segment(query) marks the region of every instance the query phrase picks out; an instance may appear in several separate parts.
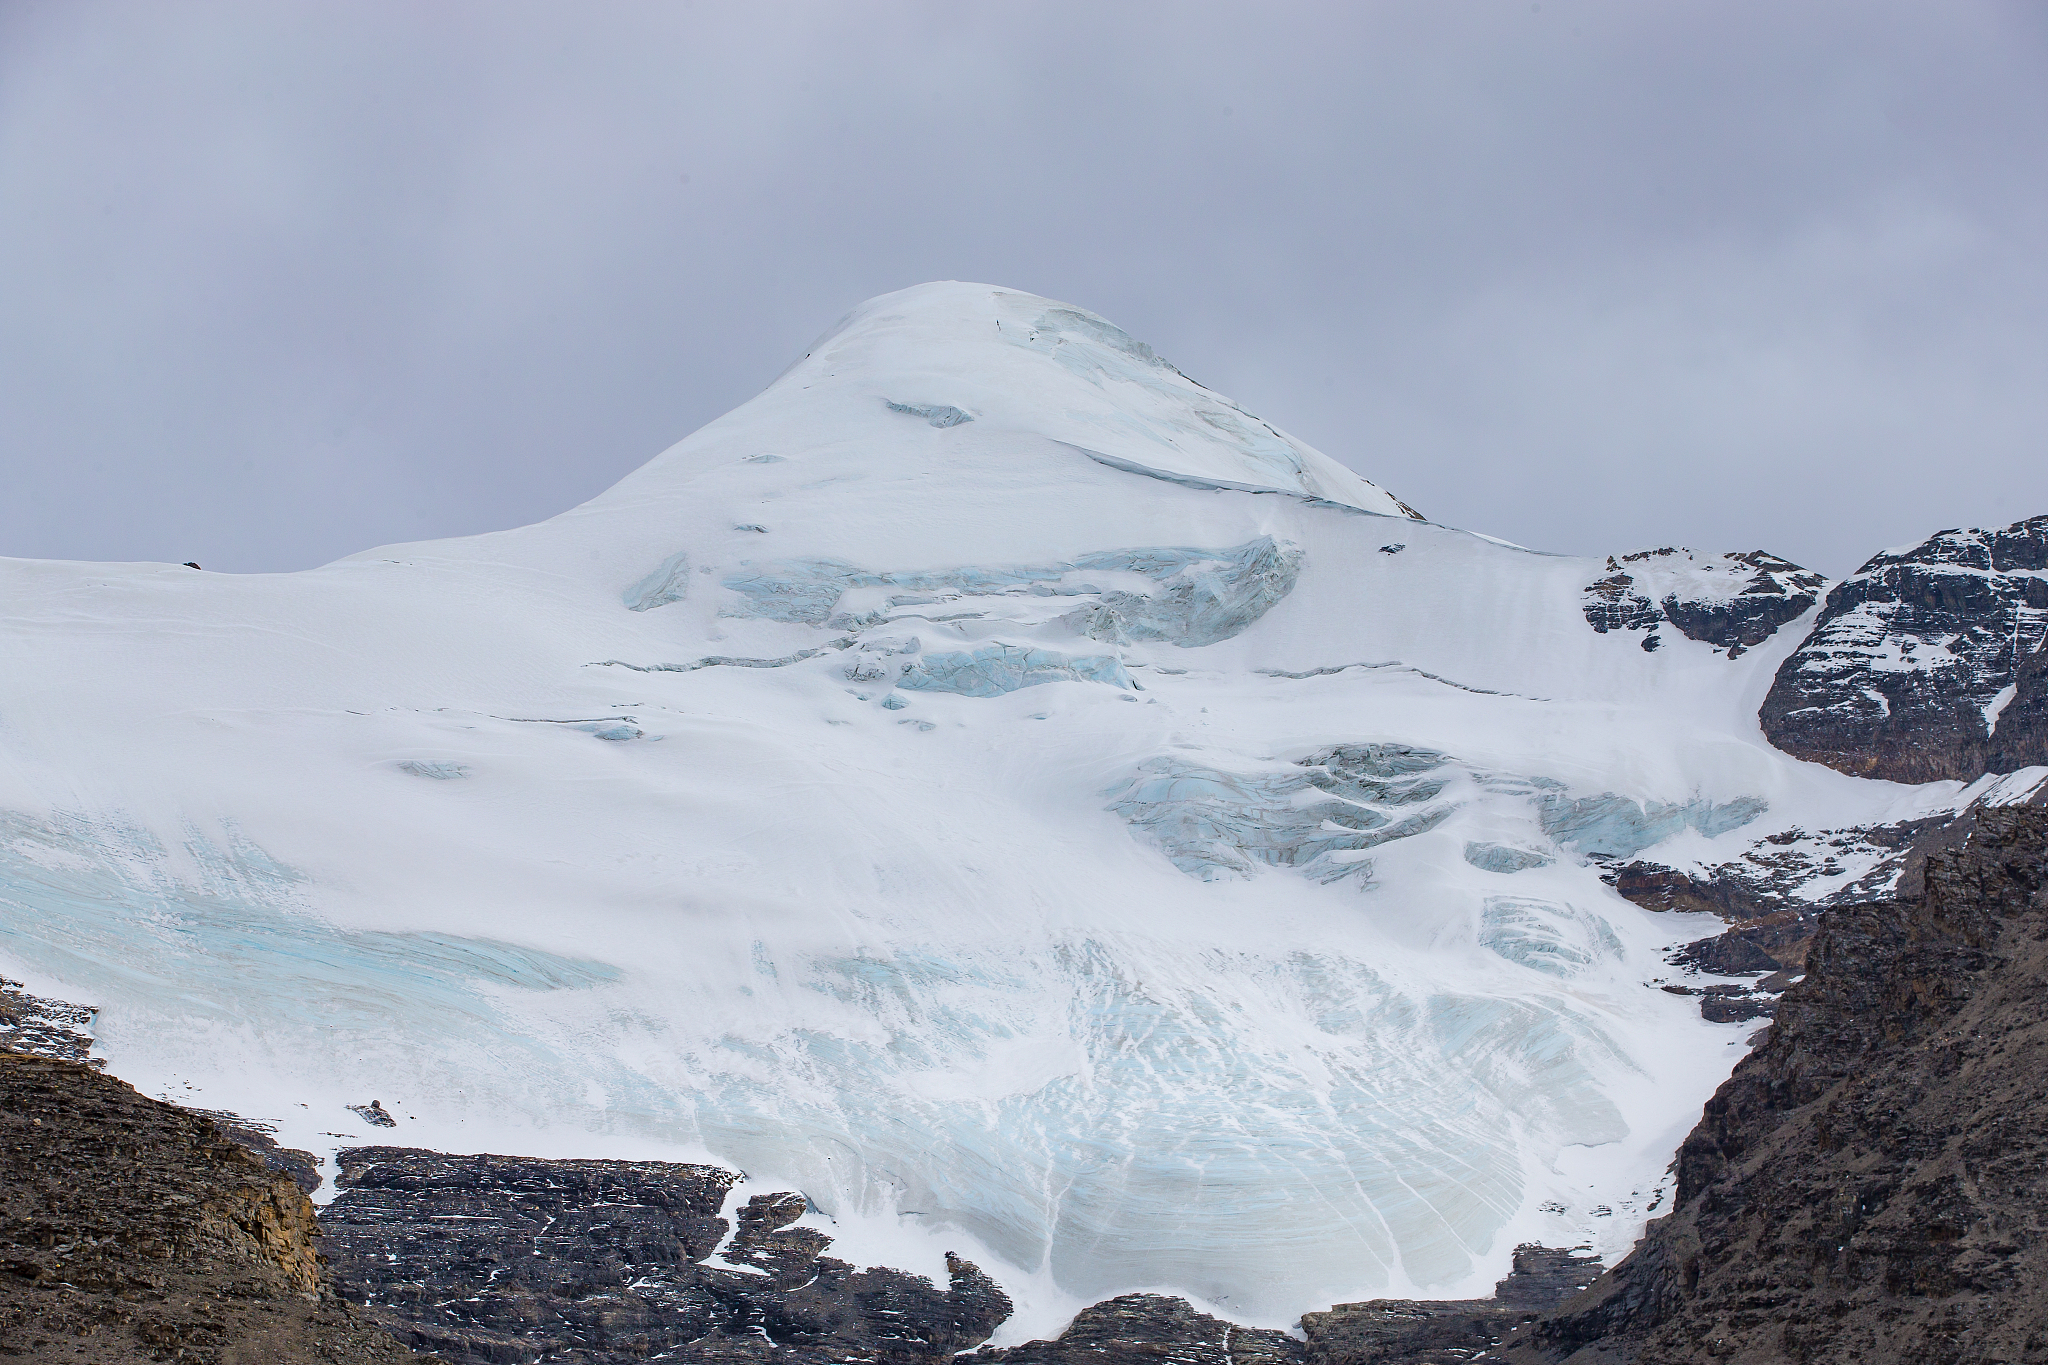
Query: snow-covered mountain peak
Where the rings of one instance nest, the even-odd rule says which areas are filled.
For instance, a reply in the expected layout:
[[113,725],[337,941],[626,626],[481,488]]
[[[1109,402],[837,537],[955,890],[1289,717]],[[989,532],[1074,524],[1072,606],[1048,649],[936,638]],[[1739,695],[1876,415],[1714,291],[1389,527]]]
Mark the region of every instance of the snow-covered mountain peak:
[[940,281],[881,296],[852,311],[758,398],[672,449],[620,488],[642,496],[677,476],[692,477],[726,457],[733,444],[756,444],[755,459],[832,445],[854,472],[881,474],[913,463],[926,473],[981,461],[1050,462],[1053,468],[1082,459],[1199,488],[1267,491],[1322,500],[1386,516],[1417,517],[1405,504],[1339,463],[1180,373],[1145,344],[1092,312],[1038,296],[981,284]]
[[[936,284],[864,304],[767,390],[583,506],[529,528],[370,551],[303,574],[232,576],[163,567],[0,562],[0,968],[45,994],[104,1005],[99,1035],[116,1075],[282,1122],[293,1143],[329,1148],[365,1137],[348,1106],[378,1095],[405,1114],[404,1141],[449,1150],[715,1159],[805,1192],[854,1254],[943,1274],[943,1250],[964,1247],[1036,1313],[1130,1288],[1175,1287],[1275,1324],[1339,1298],[1491,1285],[1518,1239],[1623,1245],[1660,1202],[1660,1172],[1742,1039],[1652,984],[1673,945],[1706,931],[1621,900],[1601,877],[1610,860],[1723,861],[1775,831],[1870,825],[1927,796],[1797,762],[1762,742],[1755,709],[1825,582],[1775,557],[1663,551],[1606,561],[1536,553],[1417,519],[1387,493],[1188,379],[1092,312],[984,285]],[[885,1253],[850,1241],[861,1227],[899,1240]]]

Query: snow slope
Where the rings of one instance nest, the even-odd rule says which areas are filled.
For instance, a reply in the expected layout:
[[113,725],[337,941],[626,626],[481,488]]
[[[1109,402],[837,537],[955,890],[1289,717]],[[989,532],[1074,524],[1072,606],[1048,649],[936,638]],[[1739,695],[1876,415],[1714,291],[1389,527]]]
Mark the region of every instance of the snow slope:
[[[371,1137],[454,1150],[717,1159],[809,1196],[852,1254],[930,1270],[947,1246],[975,1255],[1022,1303],[1007,1338],[1045,1331],[1076,1304],[1131,1288],[1173,1288],[1256,1323],[1375,1293],[1462,1295],[1497,1279],[1516,1240],[1585,1237],[1619,1250],[1654,1206],[1668,1158],[1747,1035],[1650,986],[1668,946],[1718,927],[1640,911],[1609,892],[1588,855],[1705,856],[1771,828],[1867,823],[1950,794],[1849,778],[1771,750],[1753,716],[1804,619],[1735,659],[1681,636],[1655,651],[1589,626],[1581,604],[1603,563],[1541,554],[1419,520],[1389,494],[1187,379],[1093,314],[988,286],[938,283],[866,304],[763,393],[585,505],[534,527],[370,551],[303,574],[233,577],[158,565],[0,561],[0,967],[45,993],[96,1001],[110,1069],[149,1090],[283,1122],[285,1140],[325,1149]],[[342,1107],[376,1098],[404,1118],[384,1136]]]

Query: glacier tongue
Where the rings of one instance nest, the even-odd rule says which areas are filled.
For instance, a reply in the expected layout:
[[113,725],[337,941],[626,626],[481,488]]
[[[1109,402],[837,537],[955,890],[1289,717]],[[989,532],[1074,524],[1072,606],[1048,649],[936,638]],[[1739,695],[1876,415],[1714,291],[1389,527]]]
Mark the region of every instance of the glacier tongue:
[[984,285],[927,285],[865,304],[772,387],[587,504],[532,528],[379,549],[302,574],[238,577],[151,566],[0,561],[11,612],[0,627],[0,970],[45,994],[96,1001],[111,1069],[145,1088],[276,1120],[289,1144],[331,1150],[364,1136],[347,1106],[380,1095],[411,1146],[724,1162],[796,1190],[900,1265],[960,1243],[1021,1301],[1016,1330],[1047,1335],[1060,1308],[1132,1288],[1179,1289],[1253,1323],[1380,1292],[1455,1295],[1490,1286],[1521,1239],[1623,1247],[1656,1205],[1668,1158],[1746,1036],[1647,984],[1699,924],[1638,910],[1602,884],[1599,859],[1652,847],[1697,860],[1792,824],[1841,828],[1944,797],[1799,764],[1761,742],[1753,708],[1792,643],[1781,630],[1736,652],[1679,634],[1657,650],[1588,625],[1585,593],[1605,570],[1423,522],[1383,490],[1193,382],[1093,313]]

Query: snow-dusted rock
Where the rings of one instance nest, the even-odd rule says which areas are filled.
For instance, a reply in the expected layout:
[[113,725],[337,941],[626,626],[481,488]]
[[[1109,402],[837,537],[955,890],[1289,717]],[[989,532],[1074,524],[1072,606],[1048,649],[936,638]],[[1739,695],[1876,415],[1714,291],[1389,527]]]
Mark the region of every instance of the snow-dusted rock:
[[1779,628],[1807,613],[1830,580],[1765,551],[1727,552],[1712,557],[1681,548],[1668,547],[1607,557],[1605,574],[1585,587],[1583,606],[1585,618],[1595,631],[1642,631],[1641,648],[1653,651],[1663,643],[1657,628],[1667,621],[1689,639],[1711,644],[1733,659],[1770,638]]
[[1948,530],[1914,547],[1880,553],[1832,590],[1811,636],[1781,667],[1759,714],[1765,733],[1781,750],[1849,772],[1900,781],[1964,780],[2048,762],[2048,575],[2048,515],[1993,530]]

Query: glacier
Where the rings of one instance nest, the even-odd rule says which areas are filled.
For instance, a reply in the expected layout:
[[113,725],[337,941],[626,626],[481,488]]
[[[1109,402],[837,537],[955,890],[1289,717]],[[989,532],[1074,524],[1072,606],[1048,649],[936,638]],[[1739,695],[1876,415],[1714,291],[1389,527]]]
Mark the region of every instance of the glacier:
[[373,1137],[350,1107],[380,1096],[406,1144],[453,1150],[718,1161],[807,1196],[848,1255],[928,1271],[950,1247],[973,1255],[1021,1305],[1003,1340],[1051,1334],[1078,1304],[1135,1288],[1183,1292],[1239,1321],[1280,1325],[1339,1299],[1483,1293],[1521,1240],[1623,1249],[1662,1201],[1671,1154],[1748,1035],[1655,988],[1667,950],[1712,926],[1625,903],[1601,880],[1602,861],[1643,851],[1702,860],[1770,830],[1865,825],[1927,806],[1929,792],[1801,764],[1765,744],[1754,716],[1797,625],[1739,649],[1589,626],[1587,592],[1609,569],[1431,522],[1367,479],[1182,375],[1148,347],[1086,310],[983,284],[940,283],[881,297],[854,311],[769,388],[587,503],[536,526],[376,549],[303,573],[232,576],[163,565],[0,560],[0,968],[40,993],[99,1004],[98,1049],[142,1090],[276,1121],[281,1140],[322,1152]]

